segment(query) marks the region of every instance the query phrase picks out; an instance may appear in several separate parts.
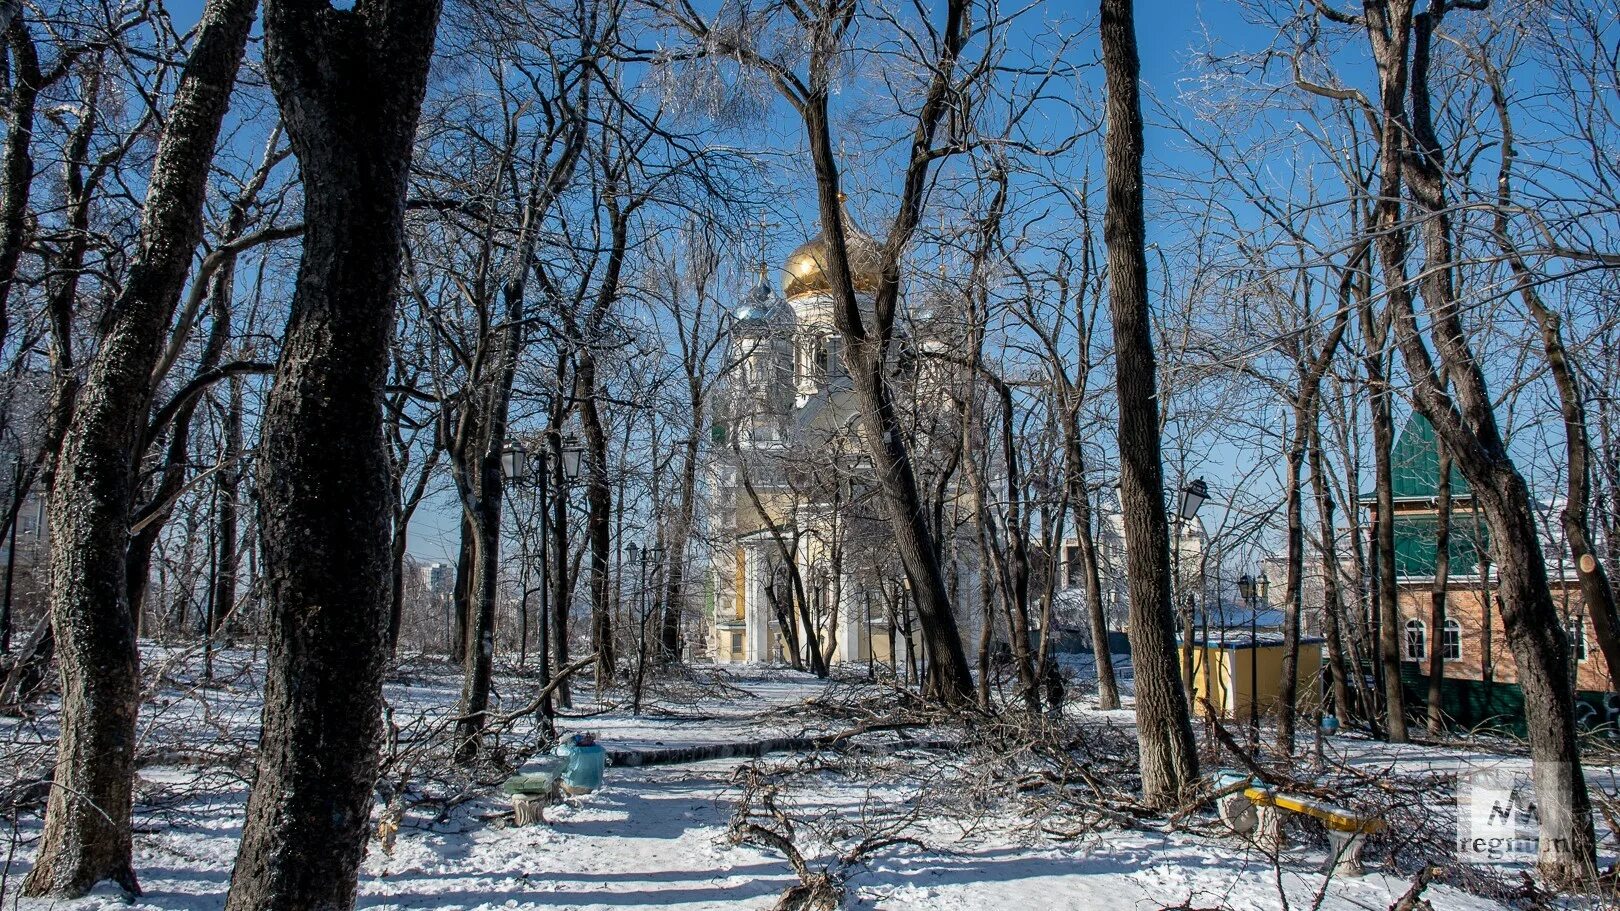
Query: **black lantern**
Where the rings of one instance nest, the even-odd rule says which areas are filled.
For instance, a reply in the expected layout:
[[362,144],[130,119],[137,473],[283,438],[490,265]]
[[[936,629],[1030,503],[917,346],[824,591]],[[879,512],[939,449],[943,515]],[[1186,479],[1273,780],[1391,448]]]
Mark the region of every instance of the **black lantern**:
[[1178,515],[1184,521],[1190,521],[1195,517],[1203,504],[1208,498],[1208,489],[1204,479],[1200,477],[1182,488],[1178,509]]
[[1239,579],[1237,583],[1240,596],[1246,604],[1252,604],[1254,599],[1256,587],[1254,577],[1248,574],[1244,574]]
[[504,444],[501,454],[501,465],[504,476],[509,481],[519,481],[528,478],[528,463],[529,455],[526,449],[519,443],[513,441],[509,441]]
[[636,543],[632,542],[627,545],[625,549],[628,561],[633,564],[639,562],[641,555],[641,551],[639,547]]
[[563,438],[561,449],[561,455],[564,477],[570,480],[579,478],[581,459],[584,449],[576,436],[570,435]]

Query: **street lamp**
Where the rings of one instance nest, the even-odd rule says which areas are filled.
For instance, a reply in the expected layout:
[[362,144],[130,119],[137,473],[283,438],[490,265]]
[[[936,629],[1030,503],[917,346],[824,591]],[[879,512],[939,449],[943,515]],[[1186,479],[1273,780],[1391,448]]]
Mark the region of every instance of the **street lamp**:
[[1191,521],[1196,515],[1203,504],[1208,498],[1208,488],[1204,479],[1200,477],[1186,485],[1181,489],[1178,507],[1178,515],[1185,522]]
[[[543,582],[540,588],[540,644],[541,662],[539,682],[544,689],[550,683],[550,611],[547,601],[551,569],[547,557],[549,530],[547,456],[543,448],[532,449],[522,440],[507,440],[502,447],[500,457],[502,471],[508,490],[527,487],[536,495],[539,520],[540,553]],[[527,655],[529,615],[528,607],[529,587],[526,577],[530,563],[529,538],[520,531],[519,538],[522,566],[520,606],[520,666],[526,663]],[[552,732],[554,712],[549,693],[543,700],[539,710],[542,730]]]
[[[558,546],[556,566],[552,565],[550,556],[553,521],[559,534],[564,533],[566,519],[567,483],[578,477],[584,448],[574,435],[561,438],[553,451],[541,446],[531,448],[522,441],[509,440],[503,445],[500,456],[502,472],[510,487],[532,487],[538,498],[540,553],[545,578],[541,588],[540,649],[543,657],[539,682],[543,688],[550,683],[553,626],[560,644],[565,633],[567,605],[564,598],[551,599],[554,581],[562,578],[565,571],[566,546]],[[527,592],[523,600],[520,662],[526,657],[527,633]],[[554,713],[549,694],[541,707],[542,720],[549,731]],[[566,654],[558,649],[558,668],[565,663]],[[561,692],[564,705],[569,704],[566,688]]]
[[576,436],[569,434],[562,439],[560,451],[563,473],[566,479],[573,480],[579,478],[581,459],[584,448]]
[[647,602],[648,572],[650,566],[655,584],[657,577],[656,573],[663,557],[663,546],[659,543],[640,548],[632,542],[625,547],[629,561],[639,568],[638,604],[640,612],[639,636],[636,671],[632,695],[632,713],[639,717],[648,648],[648,627],[651,615]]
[[[1183,610],[1182,648],[1182,676],[1189,708],[1193,707],[1194,694],[1193,675],[1193,641],[1195,633],[1195,620],[1191,595],[1187,596]],[[1181,488],[1177,508],[1177,515],[1183,525],[1193,520],[1208,497],[1208,486],[1201,476]],[[1174,580],[1180,590],[1182,528],[1177,528],[1173,549],[1174,567]]]
[[520,482],[528,479],[529,461],[529,453],[523,445],[514,441],[507,441],[503,446],[501,453],[501,465],[504,477],[511,482]]

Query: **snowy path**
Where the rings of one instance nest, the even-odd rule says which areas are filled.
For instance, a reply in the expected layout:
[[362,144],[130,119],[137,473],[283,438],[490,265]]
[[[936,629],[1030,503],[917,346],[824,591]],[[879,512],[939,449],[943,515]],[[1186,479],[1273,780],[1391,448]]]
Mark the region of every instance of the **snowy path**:
[[[550,811],[551,826],[500,829],[490,820],[507,806],[497,794],[467,801],[436,822],[430,809],[408,815],[390,857],[374,842],[361,874],[358,908],[372,909],[674,909],[678,911],[753,911],[770,908],[795,878],[786,860],[773,852],[728,843],[725,831],[741,790],[730,779],[746,760],[728,759],[687,765],[609,770],[605,788],[577,803]],[[1045,835],[1014,809],[999,808],[970,821],[920,811],[905,832],[928,846],[886,848],[850,871],[848,907],[898,911],[975,911],[979,909],[1137,911],[1184,905],[1196,908],[1280,909],[1280,887],[1292,908],[1308,908],[1324,879],[1313,871],[1321,855],[1310,847],[1288,853],[1281,871],[1237,840],[1112,831],[1064,842]],[[239,776],[190,767],[152,765],[142,770],[144,799],[137,813],[136,863],[146,894],[131,907],[109,891],[75,903],[20,903],[19,908],[193,911],[222,907],[247,792]],[[612,747],[641,749],[820,732],[802,701],[826,694],[828,685],[805,676],[774,673],[733,680],[746,694],[693,699],[638,719],[616,712],[571,723],[574,729],[593,729]],[[815,771],[796,777],[781,799],[802,826],[800,845],[820,864],[836,851],[810,832],[848,839],[863,823],[908,818],[918,801],[937,801],[926,779],[866,780]],[[448,711],[454,700],[453,674],[423,669],[389,686],[394,711]],[[1324,910],[1386,909],[1408,881],[1376,872],[1360,879],[1332,881]],[[1452,754],[1386,754],[1341,740],[1371,766],[1400,760],[1435,766],[1462,759]],[[1438,911],[1480,911],[1501,906],[1437,885],[1427,895]],[[255,720],[250,705],[238,703],[212,710],[238,735]],[[183,698],[152,709],[165,718],[187,717]],[[7,887],[14,890],[33,848],[26,844]],[[1130,711],[1106,714],[1109,723],[1130,725]],[[770,762],[795,763],[792,754],[777,754]]]

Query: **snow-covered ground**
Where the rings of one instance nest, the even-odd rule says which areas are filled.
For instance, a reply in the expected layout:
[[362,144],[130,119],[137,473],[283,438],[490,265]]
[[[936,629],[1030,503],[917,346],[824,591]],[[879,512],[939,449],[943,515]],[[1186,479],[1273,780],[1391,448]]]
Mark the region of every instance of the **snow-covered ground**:
[[[1278,865],[1237,838],[1172,830],[1072,831],[1010,795],[981,803],[963,793],[948,760],[877,734],[868,761],[844,764],[796,754],[773,754],[761,762],[812,866],[827,864],[865,835],[879,833],[916,840],[879,850],[848,868],[848,907],[890,909],[1045,909],[1272,908],[1313,906],[1339,911],[1388,908],[1411,880],[1378,867],[1379,851],[1368,850],[1369,876],[1328,879],[1317,873],[1321,847],[1291,848]],[[549,813],[550,826],[507,828],[501,815],[508,805],[492,787],[462,794],[429,768],[417,771],[416,795],[434,797],[408,811],[390,854],[374,838],[360,878],[359,907],[374,909],[664,909],[738,911],[769,908],[797,878],[781,853],[730,841],[727,826],[744,791],[735,773],[754,760],[732,759],[681,765],[609,769],[603,790]],[[164,668],[161,685],[143,717],[143,763],[137,811],[136,865],[144,890],[137,909],[214,909],[223,904],[247,794],[245,745],[256,737],[257,709],[253,654],[238,651],[219,658],[221,688],[196,687],[197,655],[159,653],[147,665]],[[707,670],[684,684],[663,687],[640,718],[621,708],[597,714],[589,693],[582,693],[566,728],[594,730],[610,748],[650,749],[842,730],[851,722],[826,708],[857,692],[858,682],[831,683],[781,670],[729,675]],[[402,741],[452,712],[459,687],[456,672],[446,665],[418,660],[398,671],[386,691]],[[1485,750],[1469,753],[1412,747],[1394,750],[1356,738],[1337,738],[1326,750],[1359,770],[1443,769],[1517,760]],[[40,820],[36,809],[19,819],[19,840],[0,905],[8,908],[37,842]],[[52,736],[48,717],[0,726],[0,747],[20,747]],[[1437,884],[1425,894],[1437,910],[1501,908],[1501,904]],[[17,907],[128,908],[109,890],[70,904],[19,903]],[[1090,724],[1115,726],[1130,741],[1131,712],[1096,713],[1077,708]],[[515,706],[533,680],[506,670],[499,688]],[[514,756],[533,746],[532,732],[521,728],[505,735],[500,746]]]

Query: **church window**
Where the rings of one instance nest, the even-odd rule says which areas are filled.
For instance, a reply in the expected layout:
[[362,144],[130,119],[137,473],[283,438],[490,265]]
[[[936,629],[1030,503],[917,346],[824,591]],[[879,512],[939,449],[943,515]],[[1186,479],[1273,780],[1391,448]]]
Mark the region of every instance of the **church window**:
[[1427,655],[1427,634],[1426,625],[1422,620],[1412,619],[1405,624],[1404,650],[1404,658],[1409,661],[1423,661]]
[[1566,627],[1566,635],[1570,644],[1572,653],[1576,661],[1583,662],[1587,660],[1588,654],[1584,625],[1581,618],[1577,617],[1570,620]]

